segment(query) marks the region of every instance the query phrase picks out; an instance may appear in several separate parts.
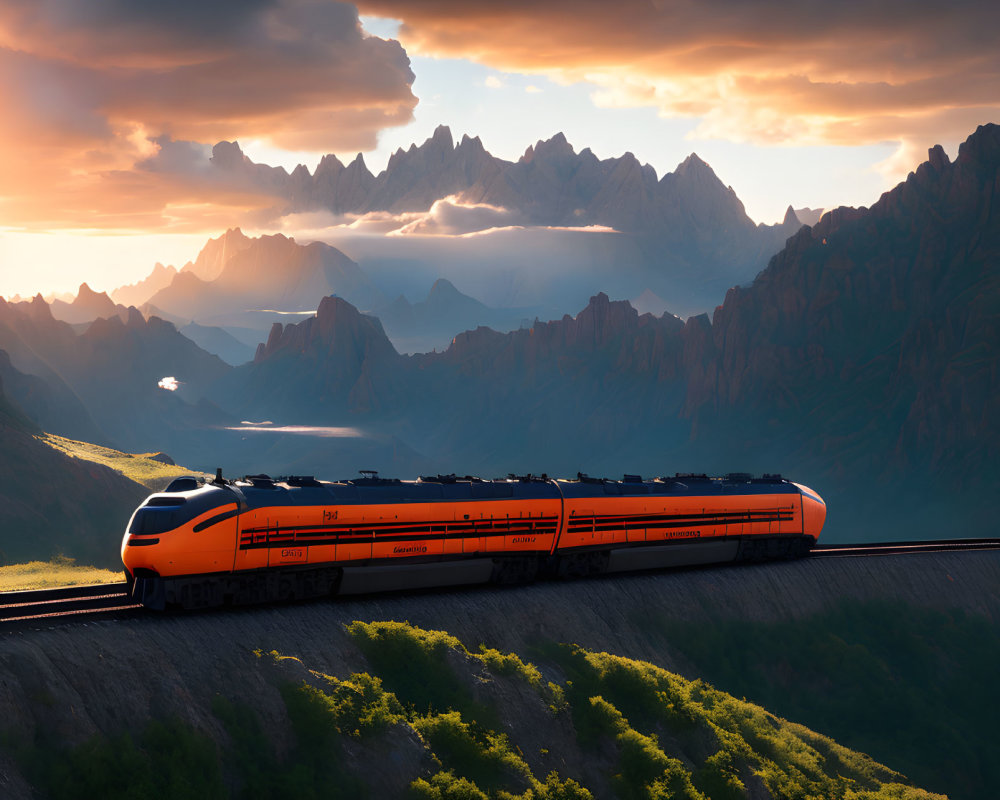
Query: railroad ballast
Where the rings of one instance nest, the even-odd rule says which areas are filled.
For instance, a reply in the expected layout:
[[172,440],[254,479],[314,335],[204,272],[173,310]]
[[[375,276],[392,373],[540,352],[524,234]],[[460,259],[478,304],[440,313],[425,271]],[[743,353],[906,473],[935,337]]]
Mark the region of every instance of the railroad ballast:
[[133,598],[150,608],[192,608],[491,582],[516,584],[544,576],[571,577],[687,565],[799,557],[814,545],[825,522],[826,506],[817,492],[776,475],[731,474],[720,477],[686,474],[648,480],[632,474],[619,481],[582,476],[570,480],[531,475],[494,480],[449,475],[422,477],[414,481],[384,479],[369,471],[356,479],[330,482],[303,475],[273,479],[262,474],[232,481],[218,473],[213,482],[191,477],[175,479],[164,491],[150,496],[133,514],[122,542],[122,558]]

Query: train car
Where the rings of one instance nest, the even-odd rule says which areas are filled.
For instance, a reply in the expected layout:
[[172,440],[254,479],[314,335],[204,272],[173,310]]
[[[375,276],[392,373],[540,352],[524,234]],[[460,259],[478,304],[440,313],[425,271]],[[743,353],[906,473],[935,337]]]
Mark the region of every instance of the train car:
[[684,474],[650,480],[628,475],[621,481],[578,476],[575,480],[528,476],[496,480],[449,476],[423,477],[415,481],[388,480],[366,472],[358,479],[330,482],[300,476],[278,479],[260,475],[229,482],[220,474],[212,482],[182,477],[148,499],[133,513],[122,543],[122,557],[133,598],[149,608],[195,608],[345,594],[494,582],[516,584],[544,576],[570,577],[686,565],[796,557],[806,554],[817,539],[825,520],[826,506],[816,492],[775,475],[757,478],[741,473],[718,478]]

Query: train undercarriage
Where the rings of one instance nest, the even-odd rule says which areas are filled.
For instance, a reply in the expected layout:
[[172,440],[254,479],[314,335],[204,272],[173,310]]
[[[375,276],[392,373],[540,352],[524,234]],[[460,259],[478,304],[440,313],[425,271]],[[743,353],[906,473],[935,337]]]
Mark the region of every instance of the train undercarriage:
[[616,548],[581,548],[558,554],[539,553],[441,560],[409,559],[398,563],[362,562],[278,568],[186,576],[162,577],[151,570],[136,569],[134,575],[125,570],[132,600],[152,610],[188,610],[251,605],[393,591],[430,589],[479,584],[518,585],[541,579],[575,579],[599,575],[732,562],[756,562],[797,558],[807,555],[815,539],[804,535],[726,537]]

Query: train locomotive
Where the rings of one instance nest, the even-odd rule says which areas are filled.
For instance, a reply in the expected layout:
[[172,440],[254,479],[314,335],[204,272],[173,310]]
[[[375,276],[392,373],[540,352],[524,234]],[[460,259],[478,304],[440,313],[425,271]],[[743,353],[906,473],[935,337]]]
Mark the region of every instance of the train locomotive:
[[720,477],[684,474],[648,480],[629,474],[619,481],[578,475],[575,480],[531,475],[494,480],[450,475],[423,477],[413,481],[385,479],[370,471],[355,479],[329,482],[302,475],[273,479],[263,474],[229,481],[218,471],[214,481],[184,476],[146,499],[132,516],[122,542],[122,558],[133,599],[150,609],[192,608],[481,583],[519,583],[546,576],[566,578],[667,567],[800,557],[813,547],[825,522],[826,506],[817,492],[776,475],[731,474]]

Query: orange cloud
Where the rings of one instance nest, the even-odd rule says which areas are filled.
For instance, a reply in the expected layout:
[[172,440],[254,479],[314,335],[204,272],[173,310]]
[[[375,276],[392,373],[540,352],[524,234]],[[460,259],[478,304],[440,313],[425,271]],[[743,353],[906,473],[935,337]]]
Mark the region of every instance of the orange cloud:
[[564,82],[587,81],[596,86],[595,101],[604,106],[656,106],[663,115],[701,119],[693,135],[768,144],[865,144],[883,141],[957,141],[978,123],[1000,116],[1000,49],[996,44],[1000,5],[967,0],[946,4],[924,0],[846,0],[836,3],[787,3],[776,0],[705,0],[624,0],[615,3],[575,0],[494,2],[482,0],[360,0],[362,13],[401,19],[400,40],[411,54],[470,58],[501,70],[541,73]]
[[11,0],[0,7],[0,226],[41,225],[84,227],[180,227],[197,224],[188,212],[214,206],[212,227],[274,203],[266,194],[165,169],[164,150],[206,142],[245,137],[293,150],[338,151],[373,148],[380,130],[409,122],[416,104],[408,56],[398,43],[365,35],[353,5],[319,0],[235,0],[138,3],[127,0],[49,0]]

